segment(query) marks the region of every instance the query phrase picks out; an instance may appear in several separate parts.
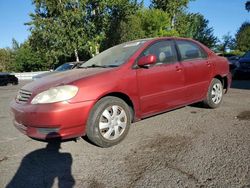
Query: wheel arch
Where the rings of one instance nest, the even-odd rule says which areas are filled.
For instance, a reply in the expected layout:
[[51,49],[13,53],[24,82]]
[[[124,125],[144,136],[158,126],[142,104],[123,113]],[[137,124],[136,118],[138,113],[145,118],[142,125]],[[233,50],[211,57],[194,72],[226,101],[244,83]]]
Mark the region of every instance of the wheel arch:
[[121,99],[130,107],[132,123],[134,121],[135,117],[135,107],[133,102],[130,97],[126,94],[121,92],[110,92],[112,93],[108,93],[100,97],[97,101],[98,101],[103,98],[109,96],[111,96],[116,97]]
[[228,80],[227,76],[216,75],[214,78],[216,78],[222,82],[223,88],[223,89],[227,89],[228,87]]

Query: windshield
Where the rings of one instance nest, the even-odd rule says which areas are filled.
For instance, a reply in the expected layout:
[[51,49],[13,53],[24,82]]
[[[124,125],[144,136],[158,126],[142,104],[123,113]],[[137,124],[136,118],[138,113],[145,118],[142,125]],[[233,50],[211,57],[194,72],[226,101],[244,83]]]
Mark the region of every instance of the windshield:
[[63,71],[70,70],[73,66],[75,64],[64,63],[66,64],[63,64],[55,69],[55,71]]
[[243,58],[250,58],[250,51],[246,52],[243,56]]
[[86,62],[82,65],[80,66],[81,68],[94,67],[117,67],[121,65],[126,62],[126,60],[134,54],[142,45],[147,40],[135,41],[121,44],[108,49],[102,52]]

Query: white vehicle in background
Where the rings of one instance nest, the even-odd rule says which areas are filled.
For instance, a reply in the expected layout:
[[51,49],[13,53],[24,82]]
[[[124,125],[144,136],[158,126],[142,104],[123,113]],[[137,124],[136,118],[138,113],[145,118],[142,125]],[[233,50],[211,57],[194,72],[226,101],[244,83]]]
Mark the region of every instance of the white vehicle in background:
[[60,72],[67,71],[72,69],[77,68],[85,62],[83,61],[79,61],[81,62],[71,62],[65,63],[61,65],[54,70],[51,70],[51,71],[36,75],[32,77],[32,80],[36,80],[46,76]]

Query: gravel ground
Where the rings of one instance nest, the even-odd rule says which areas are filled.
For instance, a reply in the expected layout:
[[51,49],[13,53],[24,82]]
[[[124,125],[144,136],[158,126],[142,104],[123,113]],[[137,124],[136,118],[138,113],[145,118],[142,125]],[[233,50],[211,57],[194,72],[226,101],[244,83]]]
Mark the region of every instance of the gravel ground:
[[146,119],[133,124],[128,135],[124,141],[116,146],[104,149],[96,147],[81,139],[76,142],[72,141],[50,144],[33,140],[21,134],[13,126],[8,104],[14,97],[17,91],[24,83],[17,86],[0,87],[0,187],[35,187],[39,188],[62,187],[68,188],[73,187],[93,188],[114,187],[124,188],[133,187],[226,187],[250,188],[250,81],[238,81],[233,83],[233,87],[225,97],[221,107],[214,110],[202,108],[197,105],[192,105]]

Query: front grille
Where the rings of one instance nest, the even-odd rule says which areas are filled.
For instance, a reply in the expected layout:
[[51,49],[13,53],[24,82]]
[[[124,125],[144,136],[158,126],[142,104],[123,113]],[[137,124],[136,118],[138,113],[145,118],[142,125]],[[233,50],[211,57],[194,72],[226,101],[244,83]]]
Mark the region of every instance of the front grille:
[[20,89],[16,98],[17,102],[22,103],[27,103],[30,98],[32,94],[31,92],[24,90],[21,89],[21,91]]

